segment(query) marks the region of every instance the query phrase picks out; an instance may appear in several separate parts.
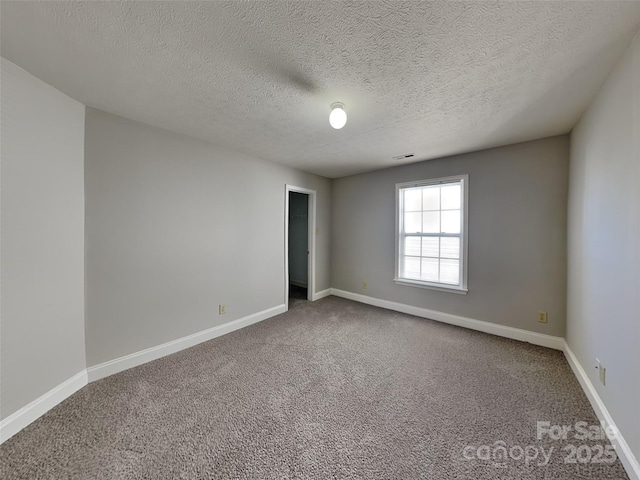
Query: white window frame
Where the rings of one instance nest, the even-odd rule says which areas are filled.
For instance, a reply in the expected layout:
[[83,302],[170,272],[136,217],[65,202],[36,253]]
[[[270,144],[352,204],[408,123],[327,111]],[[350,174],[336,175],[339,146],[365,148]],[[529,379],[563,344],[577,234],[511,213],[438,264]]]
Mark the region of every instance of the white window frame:
[[[423,288],[452,293],[464,294],[468,293],[468,197],[469,175],[461,175],[400,183],[396,184],[396,188],[395,195],[396,199],[395,248],[395,275],[394,282],[397,284]],[[401,194],[403,189],[414,187],[421,187],[449,183],[460,182],[462,187],[462,199],[461,203],[462,211],[460,239],[461,239],[460,266],[461,269],[460,276],[461,281],[459,285],[454,285],[437,282],[429,282],[420,280],[404,278],[400,277],[400,255],[401,239],[403,236],[403,216],[401,211],[403,208]]]

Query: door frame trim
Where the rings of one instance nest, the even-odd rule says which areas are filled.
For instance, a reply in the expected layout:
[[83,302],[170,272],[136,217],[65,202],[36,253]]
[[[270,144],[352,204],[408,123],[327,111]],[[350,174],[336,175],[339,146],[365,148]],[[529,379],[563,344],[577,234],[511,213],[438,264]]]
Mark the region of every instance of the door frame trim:
[[284,220],[285,226],[284,233],[284,276],[285,280],[284,289],[284,303],[287,311],[288,309],[289,293],[289,241],[288,237],[289,231],[289,193],[292,192],[306,194],[309,196],[308,207],[308,248],[309,252],[308,259],[308,274],[307,299],[311,301],[314,300],[315,290],[315,270],[316,248],[316,191],[311,189],[285,184],[285,211]]

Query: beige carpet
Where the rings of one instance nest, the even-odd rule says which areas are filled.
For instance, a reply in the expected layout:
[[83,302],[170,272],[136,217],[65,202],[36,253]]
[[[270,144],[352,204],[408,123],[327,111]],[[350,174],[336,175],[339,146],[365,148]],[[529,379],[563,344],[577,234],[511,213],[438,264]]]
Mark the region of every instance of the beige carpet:
[[[620,463],[565,463],[567,445],[582,446],[581,459],[593,459],[608,442],[576,440],[572,431],[566,440],[536,439],[536,421],[572,426],[581,421],[597,425],[596,418],[562,354],[555,351],[352,302],[332,296],[314,303],[297,301],[288,313],[173,355],[88,385],[0,447],[1,479],[79,478],[84,479],[192,479],[219,478],[248,479],[325,478],[348,479],[627,479]],[[554,447],[546,466],[540,448],[547,454]],[[507,448],[506,458],[499,456],[499,445]]]

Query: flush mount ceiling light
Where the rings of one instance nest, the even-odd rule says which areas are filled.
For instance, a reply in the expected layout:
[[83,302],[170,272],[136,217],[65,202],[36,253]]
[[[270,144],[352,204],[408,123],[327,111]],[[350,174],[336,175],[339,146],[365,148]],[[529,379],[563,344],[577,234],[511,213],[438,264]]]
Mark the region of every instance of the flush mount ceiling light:
[[344,104],[337,102],[331,105],[331,111],[329,119],[330,125],[335,129],[340,129],[346,124],[347,120],[347,115],[344,109]]

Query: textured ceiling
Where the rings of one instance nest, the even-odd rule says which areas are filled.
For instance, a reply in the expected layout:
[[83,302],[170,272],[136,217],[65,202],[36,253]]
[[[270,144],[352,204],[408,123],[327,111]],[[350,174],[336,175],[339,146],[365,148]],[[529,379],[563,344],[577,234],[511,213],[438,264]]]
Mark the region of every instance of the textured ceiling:
[[[264,1],[260,2],[3,2],[0,6],[2,55],[55,87],[89,106],[209,141],[262,158],[330,177],[340,176],[405,163],[391,157],[412,152],[416,161],[569,132],[640,24],[640,2],[419,2],[415,1],[305,2]],[[345,103],[350,120],[340,132],[329,128],[329,105],[337,100]]]

